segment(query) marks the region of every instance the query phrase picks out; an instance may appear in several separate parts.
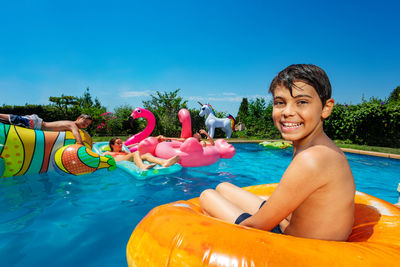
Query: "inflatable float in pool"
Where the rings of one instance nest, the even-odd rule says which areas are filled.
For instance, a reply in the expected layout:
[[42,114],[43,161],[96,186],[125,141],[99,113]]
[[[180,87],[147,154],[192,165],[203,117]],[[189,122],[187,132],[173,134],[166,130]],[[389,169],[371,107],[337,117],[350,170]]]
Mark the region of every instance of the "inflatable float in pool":
[[259,144],[267,148],[272,149],[283,149],[292,147],[292,144],[288,143],[289,142],[275,141],[264,141]]
[[149,137],[140,142],[138,146],[138,151],[143,154],[146,153],[150,153],[155,156],[165,159],[171,158],[176,155],[180,156],[179,164],[180,164],[184,167],[197,167],[210,165],[216,162],[221,158],[230,159],[235,155],[236,151],[234,147],[223,139],[218,139],[214,141],[215,145],[214,146],[208,145],[203,147],[198,140],[192,137],[190,112],[185,109],[181,109],[178,114],[179,119],[182,125],[181,138],[187,138],[183,141],[169,140],[159,143],[157,139],[153,137]]
[[221,158],[232,158],[235,154],[236,150],[233,146],[222,139],[218,139],[214,141],[215,145],[213,146],[209,145],[204,148],[197,139],[190,137],[183,142],[172,140],[158,143],[157,139],[153,137],[149,137],[138,144],[138,151],[143,154],[146,153],[150,153],[160,158],[167,159],[176,155],[180,155],[179,164],[185,167],[197,167],[210,165],[216,162]]
[[[182,166],[178,164],[175,164],[169,167],[164,167],[157,165],[153,168],[147,170],[143,170],[137,167],[135,163],[130,161],[117,161],[116,163],[118,168],[131,175],[138,179],[145,179],[160,175],[166,175],[174,173],[180,171],[182,168]],[[93,150],[97,153],[101,155],[106,151],[110,151],[109,142],[97,142],[93,144]],[[130,154],[129,148],[123,144],[123,150]]]
[[124,145],[128,146],[133,145],[128,149],[132,152],[136,151],[138,146],[133,144],[138,144],[139,142],[143,140],[151,134],[154,129],[156,121],[154,116],[153,113],[148,110],[141,108],[135,108],[132,112],[130,116],[130,120],[133,120],[139,118],[144,118],[147,120],[147,124],[145,128],[140,132],[134,135],[127,139],[124,143]]
[[76,141],[73,136],[72,132],[58,132],[34,130],[8,124],[0,123],[0,177],[6,177],[44,173],[58,170],[64,173],[78,175],[89,173],[101,169],[106,168],[110,170],[115,169],[115,161],[110,157],[106,157],[96,154],[91,151],[92,141],[90,136],[85,132],[80,130],[81,136],[85,146],[79,145],[74,145]]
[[214,137],[215,129],[220,127],[222,131],[226,134],[226,138],[230,138],[232,134],[235,130],[235,124],[236,124],[235,120],[233,116],[229,114],[227,118],[219,118],[215,116],[215,114],[214,110],[210,104],[204,104],[204,106],[201,102],[197,102],[202,106],[199,115],[206,118],[205,122],[206,126],[209,130],[208,133],[212,139]]
[[[127,261],[129,266],[364,266],[398,266],[400,261],[400,209],[389,203],[358,191],[355,197],[355,220],[352,232],[347,242],[329,241],[302,238],[278,234],[228,223],[202,214],[198,202],[198,198],[187,201],[179,201],[157,207],[150,211],[134,230],[127,245]],[[277,183],[244,188],[252,193],[262,196],[269,196],[275,190]]]

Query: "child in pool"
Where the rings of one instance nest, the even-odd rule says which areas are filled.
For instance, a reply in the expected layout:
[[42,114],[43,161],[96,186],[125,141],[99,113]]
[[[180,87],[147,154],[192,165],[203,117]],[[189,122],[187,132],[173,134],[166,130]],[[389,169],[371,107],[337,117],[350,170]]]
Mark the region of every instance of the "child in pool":
[[273,118],[275,125],[285,140],[292,141],[293,145],[293,156],[292,161],[286,170],[273,194],[265,201],[259,197],[229,183],[218,184],[216,190],[208,189],[200,195],[200,205],[205,213],[229,222],[251,227],[299,237],[327,240],[346,241],[351,233],[354,219],[354,204],[355,188],[354,179],[347,160],[344,154],[330,139],[323,131],[323,120],[329,116],[334,105],[334,101],[331,97],[331,86],[325,71],[314,65],[298,64],[289,66],[278,74],[271,83],[269,91],[273,94]]
[[[198,140],[198,141],[203,147],[216,145],[215,144],[214,141],[204,129],[200,129],[199,132],[195,132],[193,135],[194,138]],[[156,137],[159,143],[165,141],[175,140],[176,141],[184,142],[187,138],[167,138],[161,135],[160,135]],[[204,134],[207,138],[208,139],[207,141],[203,141],[202,138],[201,134]]]
[[[138,151],[131,153],[126,152],[122,150],[123,144],[121,139],[114,137],[109,141],[109,145],[111,150],[104,153],[106,155],[110,155],[117,161],[133,161],[139,168],[143,170],[153,168],[157,164],[158,164],[164,167],[169,167],[179,161],[179,155],[175,156],[167,160],[155,157],[149,153],[143,154],[145,155],[140,155]],[[146,160],[153,163],[149,165],[144,163],[143,160]]]
[[[203,147],[207,147],[205,146],[210,145],[213,146],[214,145],[214,141],[213,140],[210,136],[205,130],[202,129],[195,133],[194,132],[193,137],[197,139]],[[202,138],[201,134],[203,134],[207,137],[208,141],[203,141]]]
[[84,129],[88,127],[92,122],[92,117],[86,114],[82,114],[74,121],[65,120],[49,122],[46,122],[35,114],[20,116],[22,115],[4,114],[0,114],[0,121],[6,122],[6,123],[36,130],[61,131],[71,131],[75,139],[77,144],[84,145],[78,129]]

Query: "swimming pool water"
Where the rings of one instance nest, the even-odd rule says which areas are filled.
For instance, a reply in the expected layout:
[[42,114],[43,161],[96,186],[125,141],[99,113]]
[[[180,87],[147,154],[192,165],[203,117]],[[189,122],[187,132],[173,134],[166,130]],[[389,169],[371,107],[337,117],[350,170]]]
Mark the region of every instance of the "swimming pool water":
[[[223,181],[228,181],[240,186],[248,186],[257,184],[278,182],[284,171],[289,164],[292,156],[292,150],[268,150],[257,144],[234,144],[237,153],[233,159],[223,159],[211,166],[196,168],[185,168],[180,172],[168,176],[156,177],[149,180],[137,180],[121,171],[108,172],[104,171],[84,176],[60,176],[56,174],[46,175],[12,177],[0,179],[0,266],[126,266],[125,248],[130,236],[136,225],[153,207],[178,200],[198,197],[201,191],[214,186]],[[346,153],[355,178],[357,190],[376,196],[392,203],[396,203],[398,198],[397,186],[400,181],[400,160],[382,158]]]

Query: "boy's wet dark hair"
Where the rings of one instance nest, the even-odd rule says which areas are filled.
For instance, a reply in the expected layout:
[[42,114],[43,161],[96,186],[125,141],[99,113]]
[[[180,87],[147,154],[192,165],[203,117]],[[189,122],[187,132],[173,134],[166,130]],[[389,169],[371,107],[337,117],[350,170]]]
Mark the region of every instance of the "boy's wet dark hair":
[[272,81],[269,90],[269,92],[273,94],[276,87],[282,85],[289,89],[291,96],[292,94],[292,87],[294,82],[299,81],[305,82],[314,88],[319,96],[323,105],[325,105],[326,101],[331,98],[331,85],[328,77],[324,70],[315,65],[309,64],[294,64],[289,66],[280,72],[278,74]]
[[90,120],[94,120],[93,119],[90,115],[86,114],[81,114],[81,116],[80,114],[78,118],[86,119]]

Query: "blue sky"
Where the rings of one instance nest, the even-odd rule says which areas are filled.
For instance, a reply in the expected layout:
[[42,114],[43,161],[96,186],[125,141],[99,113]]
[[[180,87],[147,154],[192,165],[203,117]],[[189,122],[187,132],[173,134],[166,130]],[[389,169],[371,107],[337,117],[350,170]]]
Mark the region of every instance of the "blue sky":
[[189,101],[189,107],[198,107],[197,101],[208,102],[217,110],[236,115],[242,98],[266,97],[269,101],[268,89],[270,81],[281,70],[292,63],[310,63],[318,65],[326,71],[331,80],[335,100],[340,103],[355,104],[371,97],[387,98],[394,88],[400,85],[400,52],[399,1],[174,1],[0,1],[0,105],[48,104],[49,96],[73,95],[82,96],[86,87],[110,112],[115,107],[126,104],[141,107],[144,100],[157,91],[170,91],[180,88],[180,95]]

